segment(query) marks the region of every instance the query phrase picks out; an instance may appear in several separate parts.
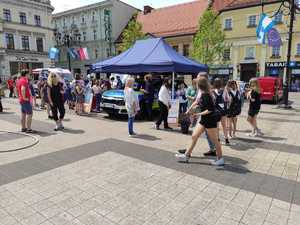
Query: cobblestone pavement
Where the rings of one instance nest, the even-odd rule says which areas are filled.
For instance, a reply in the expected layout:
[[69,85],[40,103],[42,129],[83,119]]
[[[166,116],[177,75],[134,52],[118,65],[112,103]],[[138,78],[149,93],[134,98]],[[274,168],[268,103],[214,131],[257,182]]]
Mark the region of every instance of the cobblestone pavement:
[[294,103],[294,109],[289,111],[279,109],[274,105],[263,105],[259,118],[259,124],[265,135],[259,138],[249,138],[246,134],[250,131],[246,121],[246,108],[239,120],[238,138],[232,141],[231,146],[223,146],[226,163],[225,168],[217,169],[209,165],[209,159],[201,156],[207,149],[207,142],[202,138],[199,142],[190,164],[177,163],[174,158],[174,153],[189,143],[191,137],[177,132],[156,131],[150,122],[138,122],[134,125],[139,135],[135,138],[128,137],[126,121],[111,120],[102,114],[83,117],[68,114],[65,122],[66,132],[53,132],[54,123],[47,119],[44,111],[36,111],[34,115],[33,128],[39,131],[36,136],[40,142],[28,149],[12,152],[4,152],[11,148],[19,148],[32,143],[32,139],[18,134],[7,133],[6,131],[14,132],[19,130],[19,107],[14,100],[4,99],[5,114],[0,114],[0,225],[33,225],[37,224],[50,225],[111,225],[233,225],[237,224],[270,225],[300,225],[300,178],[299,174],[300,158],[300,142],[299,138],[300,122],[300,95],[295,94],[291,96]]

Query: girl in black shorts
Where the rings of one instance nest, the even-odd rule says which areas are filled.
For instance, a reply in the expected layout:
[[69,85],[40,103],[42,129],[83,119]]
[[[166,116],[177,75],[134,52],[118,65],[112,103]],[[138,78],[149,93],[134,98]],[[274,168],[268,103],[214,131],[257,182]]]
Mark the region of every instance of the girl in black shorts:
[[211,163],[216,166],[224,166],[224,160],[222,156],[222,152],[221,145],[219,139],[218,129],[217,122],[218,124],[218,119],[216,115],[216,110],[214,100],[210,89],[210,85],[208,81],[205,77],[201,77],[198,81],[198,87],[201,92],[201,97],[199,101],[200,110],[201,112],[196,115],[192,116],[201,116],[201,120],[194,130],[192,137],[192,142],[184,154],[176,154],[175,157],[181,162],[188,162],[194,148],[200,136],[206,131],[207,131],[209,137],[216,147],[217,159]]
[[249,122],[252,127],[252,133],[249,134],[249,136],[253,136],[253,137],[257,136],[261,134],[260,130],[258,129],[257,122],[257,116],[259,112],[261,107],[260,90],[259,84],[257,79],[255,78],[254,78],[250,80],[249,87],[250,85],[250,90],[248,94],[248,98],[250,101],[247,121]]
[[214,80],[214,88],[213,93],[215,100],[215,105],[217,110],[221,115],[221,121],[220,121],[222,126],[226,145],[228,145],[230,144],[228,136],[227,124],[227,120],[228,102],[229,99],[228,94],[223,88],[222,90],[222,83],[221,79],[218,78]]
[[232,80],[230,81],[228,81],[227,87],[229,98],[229,106],[228,113],[227,118],[228,116],[229,133],[230,137],[236,137],[237,123],[237,116],[241,114],[241,97],[236,81]]

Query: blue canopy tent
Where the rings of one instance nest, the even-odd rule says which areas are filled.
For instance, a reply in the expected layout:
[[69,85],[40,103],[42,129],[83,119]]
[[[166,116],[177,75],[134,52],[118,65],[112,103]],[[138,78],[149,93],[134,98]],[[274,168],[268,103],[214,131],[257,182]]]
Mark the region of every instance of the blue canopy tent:
[[[175,73],[180,74],[196,74],[200,72],[207,72],[208,68],[206,65],[200,64],[178,53],[171,47],[161,38],[154,38],[152,39],[140,40],[135,43],[133,47],[117,56],[104,61],[93,64],[91,68],[93,72],[111,73],[130,74],[155,73],[173,73],[173,86],[174,82]],[[174,85],[172,88],[174,94]]]

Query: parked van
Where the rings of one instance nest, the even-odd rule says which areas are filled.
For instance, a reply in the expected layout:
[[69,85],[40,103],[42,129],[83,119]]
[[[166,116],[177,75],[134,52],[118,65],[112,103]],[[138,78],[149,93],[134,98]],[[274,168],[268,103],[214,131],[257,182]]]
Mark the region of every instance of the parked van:
[[262,77],[258,78],[261,90],[261,100],[264,101],[271,101],[276,104],[283,98],[283,82],[282,78],[274,77],[268,76],[270,77]]

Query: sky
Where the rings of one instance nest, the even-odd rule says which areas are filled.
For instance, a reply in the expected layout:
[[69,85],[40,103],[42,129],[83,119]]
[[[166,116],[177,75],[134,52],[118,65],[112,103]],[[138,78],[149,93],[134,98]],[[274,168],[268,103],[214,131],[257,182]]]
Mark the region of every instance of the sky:
[[[124,2],[133,6],[137,8],[142,9],[144,5],[149,5],[155,8],[163,7],[181,3],[193,1],[194,0],[121,0]],[[101,0],[51,0],[51,4],[55,7],[55,9],[54,13],[56,13],[70,9],[76,8],[82,6],[99,2],[103,1]]]

